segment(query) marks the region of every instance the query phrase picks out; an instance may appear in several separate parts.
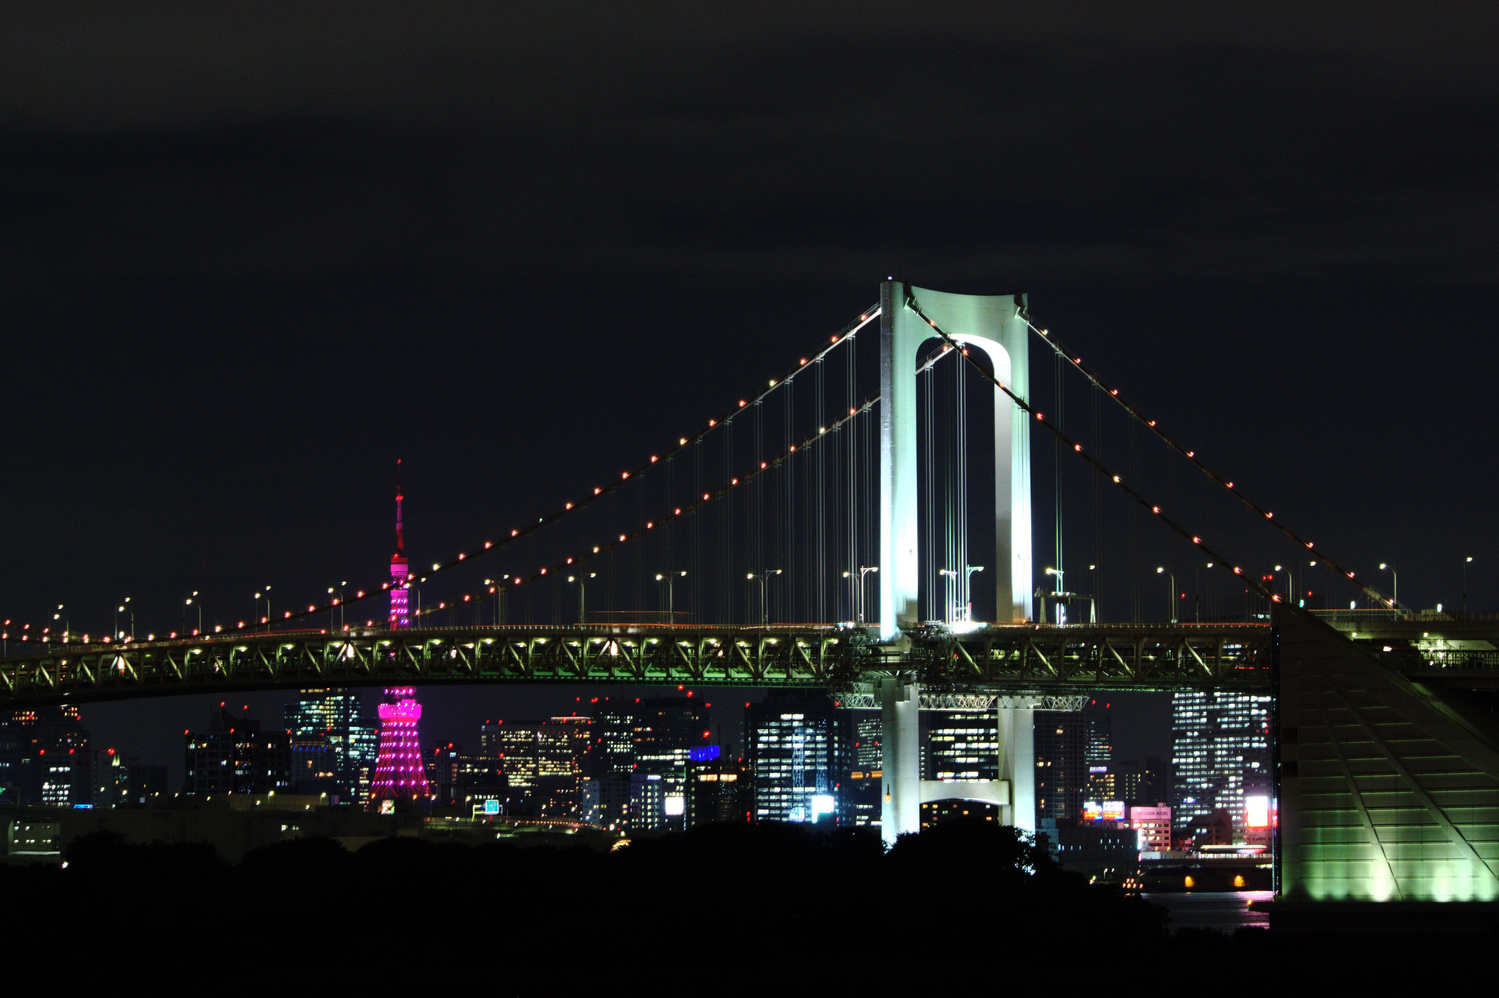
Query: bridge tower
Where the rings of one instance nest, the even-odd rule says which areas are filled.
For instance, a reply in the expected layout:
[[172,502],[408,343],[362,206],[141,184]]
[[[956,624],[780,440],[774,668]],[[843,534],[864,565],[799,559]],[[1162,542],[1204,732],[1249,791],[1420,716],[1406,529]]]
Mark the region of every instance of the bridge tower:
[[[1028,398],[1028,328],[1018,311],[1026,305],[1023,293],[992,296],[959,295],[921,289],[893,280],[881,284],[880,378],[881,394],[879,617],[881,639],[897,639],[901,625],[918,622],[920,532],[918,520],[917,385],[916,368],[921,345],[935,336],[931,327],[906,304],[914,296],[925,313],[962,345],[981,350],[990,358],[996,377],[1022,398]],[[1024,415],[1008,396],[994,388],[995,552],[992,567],[997,592],[992,622],[1022,621],[1027,617],[1032,585],[1032,557],[1029,430]]]
[[[1024,293],[990,296],[959,295],[918,288],[889,279],[881,284],[880,374],[881,382],[880,467],[879,628],[882,641],[898,640],[901,626],[919,622],[920,532],[918,520],[917,367],[921,346],[935,335],[930,325],[907,304],[913,297],[925,313],[961,345],[981,350],[989,357],[996,378],[1022,398],[1028,398],[1028,326],[1020,314],[1026,303]],[[1007,395],[994,388],[995,551],[992,564],[996,593],[992,622],[1017,622],[1026,619],[1032,585],[1032,558],[1029,429],[1024,415]],[[919,832],[922,795],[918,714],[922,691],[912,675],[902,674],[881,678],[876,691],[883,724],[882,832],[888,844],[898,835]],[[997,717],[1003,788],[990,788],[1010,823],[1029,831],[1034,827],[1033,736],[1030,710],[1001,709]]]

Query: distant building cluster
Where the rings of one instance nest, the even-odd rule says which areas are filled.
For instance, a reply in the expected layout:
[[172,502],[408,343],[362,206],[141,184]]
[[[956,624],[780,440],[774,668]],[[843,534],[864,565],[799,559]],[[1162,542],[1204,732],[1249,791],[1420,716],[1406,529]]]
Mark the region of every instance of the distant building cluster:
[[[420,705],[414,687],[389,688],[372,715],[353,690],[307,689],[285,705],[277,726],[223,703],[211,710],[204,729],[184,731],[184,781],[169,789],[166,769],[93,744],[75,706],[36,708],[0,714],[0,803],[75,809],[186,806],[228,797],[230,809],[281,807],[408,816],[415,819],[589,829],[618,836],[675,831],[722,822],[782,822],[876,827],[881,819],[882,735],[878,711],[844,709],[822,691],[772,691],[763,701],[745,704],[742,748],[714,739],[709,703],[689,689],[667,697],[596,697],[574,713],[537,719],[491,719],[481,724],[471,745],[422,742]],[[1244,856],[1269,845],[1275,820],[1269,749],[1270,697],[1264,693],[1192,689],[1173,694],[1173,758],[1115,759],[1110,703],[1093,700],[1083,710],[1034,712],[1035,826],[1060,861],[1098,876],[1125,878],[1141,863],[1217,853]],[[922,710],[920,767],[923,783],[996,781],[1002,747],[992,710]],[[961,817],[999,821],[998,805],[957,796],[921,804],[922,827]]]

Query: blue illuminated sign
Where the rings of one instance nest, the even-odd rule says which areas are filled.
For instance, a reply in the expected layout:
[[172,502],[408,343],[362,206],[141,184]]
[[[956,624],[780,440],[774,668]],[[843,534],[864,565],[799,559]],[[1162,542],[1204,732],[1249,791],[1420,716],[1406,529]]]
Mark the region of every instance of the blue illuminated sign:
[[689,749],[689,757],[692,762],[706,762],[718,759],[721,754],[721,747],[717,745],[707,745],[709,746],[693,747]]

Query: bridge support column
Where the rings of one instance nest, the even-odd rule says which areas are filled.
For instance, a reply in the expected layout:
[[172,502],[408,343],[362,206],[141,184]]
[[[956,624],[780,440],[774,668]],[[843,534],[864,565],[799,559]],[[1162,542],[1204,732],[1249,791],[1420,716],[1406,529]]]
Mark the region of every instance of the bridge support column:
[[882,802],[881,817],[882,837],[887,847],[893,845],[899,835],[918,833],[920,829],[921,778],[920,767],[920,727],[919,722],[920,684],[905,676],[881,677],[876,684],[876,695],[880,706],[882,727]]
[[998,779],[1009,783],[1009,805],[1001,807],[1000,821],[1028,834],[1035,834],[1036,828],[1034,738],[1034,710],[1030,708],[1016,708],[1000,707],[997,711]]
[[[881,434],[880,470],[879,627],[882,640],[895,640],[902,626],[918,622],[922,560],[918,511],[917,354],[935,335],[930,325],[906,305],[909,296],[916,297],[921,308],[962,346],[980,350],[989,357],[995,377],[1022,398],[1028,397],[1028,326],[1019,314],[1025,295],[974,296],[937,292],[890,280],[881,284],[880,364],[881,368],[880,430]],[[995,548],[986,565],[986,578],[997,587],[994,607],[975,607],[976,619],[1000,622],[1022,621],[1030,616],[1032,583],[1031,484],[1028,420],[1008,396],[994,388],[994,510]],[[925,559],[937,558],[936,552],[925,552]]]

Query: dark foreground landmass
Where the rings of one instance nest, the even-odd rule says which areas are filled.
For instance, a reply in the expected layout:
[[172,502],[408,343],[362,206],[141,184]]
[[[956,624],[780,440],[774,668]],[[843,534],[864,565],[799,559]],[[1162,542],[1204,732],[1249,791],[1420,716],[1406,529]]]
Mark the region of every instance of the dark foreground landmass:
[[877,837],[861,830],[820,831],[787,825],[714,826],[634,843],[613,852],[500,843],[475,847],[393,837],[350,853],[331,839],[299,838],[252,852],[232,867],[205,845],[133,845],[105,832],[79,839],[67,850],[67,867],[0,867],[4,943],[10,970],[28,978],[34,968],[57,982],[161,993],[383,994],[392,992],[621,995],[942,994],[1121,992],[1241,993],[1402,974],[1415,961],[1441,960],[1449,972],[1491,948],[1492,940],[1421,940],[1419,956],[1404,939],[1287,936],[1246,929],[1232,936],[1186,930],[1170,936],[1165,910],[1060,869],[1010,828],[954,822],[902,840],[886,854]]

